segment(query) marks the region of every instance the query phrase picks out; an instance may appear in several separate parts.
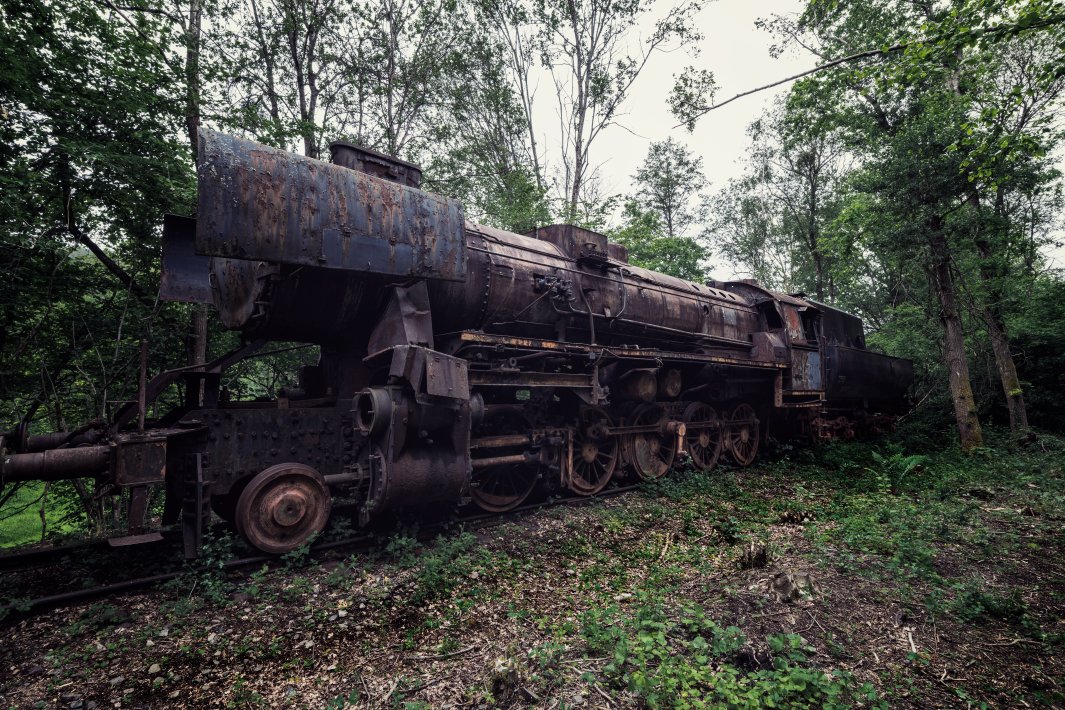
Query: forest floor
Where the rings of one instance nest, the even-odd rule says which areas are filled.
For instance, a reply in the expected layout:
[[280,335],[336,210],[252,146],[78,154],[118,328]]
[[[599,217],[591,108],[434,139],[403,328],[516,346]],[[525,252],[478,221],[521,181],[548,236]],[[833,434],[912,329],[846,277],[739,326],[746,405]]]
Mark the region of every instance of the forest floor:
[[228,578],[215,571],[227,543],[216,543],[205,560],[169,587],[26,618],[8,618],[0,651],[0,707],[32,708],[525,707],[978,707],[1065,706],[1065,442],[1045,435],[1017,451],[1004,441],[965,456],[953,449],[922,458],[904,456],[899,446],[854,444],[778,452],[774,460],[746,470],[685,471],[633,493],[580,506],[548,508],[479,532],[459,532],[424,544],[402,534],[384,538],[376,552],[322,565],[291,554],[283,567]]

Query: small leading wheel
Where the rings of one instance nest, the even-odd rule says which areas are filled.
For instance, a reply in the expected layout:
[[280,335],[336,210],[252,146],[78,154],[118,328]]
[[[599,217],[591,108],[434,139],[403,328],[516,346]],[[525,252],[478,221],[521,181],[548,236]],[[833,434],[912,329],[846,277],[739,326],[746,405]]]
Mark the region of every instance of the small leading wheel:
[[627,459],[642,480],[651,480],[664,476],[671,469],[677,450],[677,435],[664,430],[663,426],[669,419],[668,415],[661,406],[650,405],[638,409],[632,423],[636,426],[656,426],[656,431],[626,435]]
[[709,405],[698,401],[689,405],[685,410],[683,418],[686,426],[685,446],[695,466],[703,470],[710,470],[717,464],[722,448],[722,438],[720,424],[716,411]]
[[300,463],[284,463],[267,468],[252,479],[240,494],[235,513],[235,523],[238,530],[252,546],[264,552],[278,554],[290,551],[305,543],[324,529],[331,509],[331,497],[323,478],[315,469]]
[[594,495],[603,489],[610,481],[616,468],[619,453],[617,437],[610,435],[607,430],[613,425],[609,416],[604,410],[597,407],[585,407],[580,412],[573,443],[571,490],[580,495]]
[[[539,476],[535,466],[527,463],[508,463],[475,468],[472,475],[470,495],[476,505],[487,512],[498,513],[507,512],[521,505],[535,489]],[[474,434],[474,438],[526,434],[530,427],[528,420],[518,408],[505,408],[492,414],[489,420],[480,426]],[[523,453],[528,447],[523,444],[483,450],[485,458]]]
[[748,466],[755,460],[758,450],[760,434],[759,423],[756,413],[752,406],[746,403],[741,403],[733,411],[728,429],[728,446],[731,457],[739,466]]

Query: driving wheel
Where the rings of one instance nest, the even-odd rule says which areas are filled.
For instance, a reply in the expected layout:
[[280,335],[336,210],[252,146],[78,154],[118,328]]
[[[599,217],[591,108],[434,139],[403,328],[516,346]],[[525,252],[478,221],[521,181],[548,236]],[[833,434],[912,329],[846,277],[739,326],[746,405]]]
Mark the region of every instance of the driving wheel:
[[698,401],[689,405],[685,410],[683,419],[686,425],[685,446],[695,466],[703,470],[710,470],[717,464],[722,448],[722,438],[720,424],[717,413],[710,405]]
[[754,408],[746,403],[741,403],[733,411],[728,430],[728,443],[730,456],[739,466],[748,466],[755,460],[758,450],[760,434],[760,425]]
[[627,459],[642,480],[651,480],[663,476],[669,471],[677,452],[677,435],[663,428],[670,418],[662,406],[650,405],[637,409],[632,424],[636,426],[657,426],[656,430],[652,432],[630,434],[626,436]]
[[[504,463],[484,467],[474,468],[471,483],[470,495],[476,505],[487,512],[498,513],[510,511],[523,503],[535,488],[539,475],[536,467],[528,463]],[[489,421],[477,428],[473,438],[502,437],[527,433],[530,427],[527,419],[517,408],[493,412]],[[527,447],[526,443],[484,450],[483,457],[496,457],[521,454]]]
[[610,481],[616,468],[619,453],[617,437],[610,435],[607,430],[613,425],[610,417],[603,409],[596,407],[585,407],[580,411],[573,442],[571,490],[580,495],[592,495],[602,490]]

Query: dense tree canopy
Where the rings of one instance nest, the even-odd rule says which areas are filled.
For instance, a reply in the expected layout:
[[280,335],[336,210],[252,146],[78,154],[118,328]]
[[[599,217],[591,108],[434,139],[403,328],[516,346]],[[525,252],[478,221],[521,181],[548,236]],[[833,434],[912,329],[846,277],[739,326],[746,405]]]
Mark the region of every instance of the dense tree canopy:
[[[780,43],[815,52],[821,63],[752,126],[746,174],[709,197],[703,167],[676,136],[655,136],[626,196],[605,194],[596,171],[596,139],[616,121],[642,71],[669,50],[690,49],[700,37],[695,19],[701,3],[678,2],[651,14],[641,3],[448,0],[198,0],[130,3],[3,0],[0,4],[0,237],[6,252],[0,299],[0,412],[7,423],[32,415],[44,426],[60,427],[106,415],[130,395],[139,342],[149,341],[153,370],[223,351],[233,339],[193,308],[157,302],[160,214],[194,210],[194,132],[201,122],[319,157],[333,138],[351,139],[424,165],[429,188],[463,199],[470,218],[520,232],[564,218],[604,231],[627,246],[633,263],[692,279],[706,279],[711,254],[778,289],[802,292],[863,315],[874,345],[917,360],[924,411],[955,411],[976,444],[980,420],[1002,415],[1023,431],[1026,419],[1047,426],[1062,384],[1051,374],[1065,337],[1052,314],[1061,282],[1042,257],[1060,226],[1061,93],[1065,82],[1065,9],[1055,0],[941,0],[937,2],[810,0],[801,16],[765,19]],[[714,105],[713,67],[697,66],[678,78],[673,106],[690,127]],[[285,382],[278,368],[242,370],[231,386],[267,395]],[[555,146],[546,144],[535,105],[550,102],[563,135]],[[537,96],[537,75],[550,78],[553,96]]]
[[[718,230],[726,256],[779,287],[804,290],[862,314],[876,330],[869,341],[915,359],[923,375],[920,388],[951,403],[963,446],[981,444],[981,420],[992,408],[1005,404],[1011,426],[1020,435],[1027,430],[1026,386],[1017,345],[1027,324],[1025,295],[1049,289],[1061,276],[1048,270],[1042,255],[1060,221],[1060,179],[1053,158],[1061,140],[1063,9],[1060,3],[979,2],[861,2],[812,0],[798,19],[775,18],[765,24],[779,33],[783,44],[797,43],[817,54],[824,62],[794,85],[783,104],[752,127],[753,153],[747,176],[722,192]],[[681,84],[673,102],[679,117],[690,123],[714,107]]]

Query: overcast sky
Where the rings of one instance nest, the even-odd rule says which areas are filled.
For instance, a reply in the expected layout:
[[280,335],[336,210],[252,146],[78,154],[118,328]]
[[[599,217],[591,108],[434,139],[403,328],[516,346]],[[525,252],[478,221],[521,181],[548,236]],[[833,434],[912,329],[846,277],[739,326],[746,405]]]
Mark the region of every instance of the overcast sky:
[[[703,37],[697,57],[682,51],[656,54],[637,80],[616,124],[605,130],[592,148],[592,162],[600,167],[603,194],[627,194],[633,191],[631,177],[646,154],[650,143],[672,137],[701,157],[711,193],[742,173],[747,146],[746,127],[766,109],[773,98],[787,92],[788,84],[741,99],[703,116],[692,133],[679,126],[669,110],[668,98],[676,77],[688,64],[713,71],[718,85],[718,100],[814,66],[813,57],[792,52],[774,60],[768,52],[774,37],[754,25],[757,19],[785,13],[797,14],[805,4],[800,0],[720,0],[708,3],[697,18]],[[548,159],[555,157],[559,138],[554,88],[548,75],[541,78],[537,88],[537,127],[549,149]],[[732,277],[731,270],[715,259],[711,268],[716,279]],[[661,2],[663,10],[673,3]]]
[[[601,167],[603,194],[627,194],[633,191],[631,177],[644,158],[650,143],[672,137],[701,156],[711,193],[723,187],[729,179],[742,174],[748,145],[746,127],[769,106],[773,99],[788,92],[790,83],[745,97],[702,117],[691,134],[671,115],[667,101],[676,76],[689,64],[713,71],[718,85],[717,101],[813,67],[817,60],[803,50],[795,49],[777,58],[770,57],[769,48],[774,42],[773,36],[755,26],[756,20],[778,14],[797,15],[806,3],[802,0],[718,0],[707,4],[697,19],[704,38],[696,58],[680,51],[655,55],[636,82],[617,125],[609,127],[592,147],[592,161]],[[550,78],[546,75],[539,81],[536,119],[545,144],[554,155],[559,141],[555,97]],[[733,278],[732,268],[715,258],[710,265],[714,278]],[[1056,267],[1065,264],[1065,248],[1050,251]],[[659,1],[663,10],[674,3]]]
[[704,37],[697,58],[680,51],[655,56],[638,79],[617,126],[611,127],[594,148],[594,158],[603,163],[604,186],[607,192],[630,192],[630,178],[645,155],[650,142],[664,140],[670,136],[686,145],[703,158],[705,172],[715,190],[740,173],[747,146],[746,127],[759,116],[772,100],[789,89],[786,85],[741,99],[704,116],[691,134],[677,124],[668,107],[668,98],[676,76],[689,64],[713,71],[718,84],[718,101],[742,91],[765,84],[814,65],[813,57],[790,53],[776,60],[769,56],[772,35],[755,27],[756,19],[784,13],[798,14],[804,4],[799,0],[721,0],[707,4],[697,20]]

